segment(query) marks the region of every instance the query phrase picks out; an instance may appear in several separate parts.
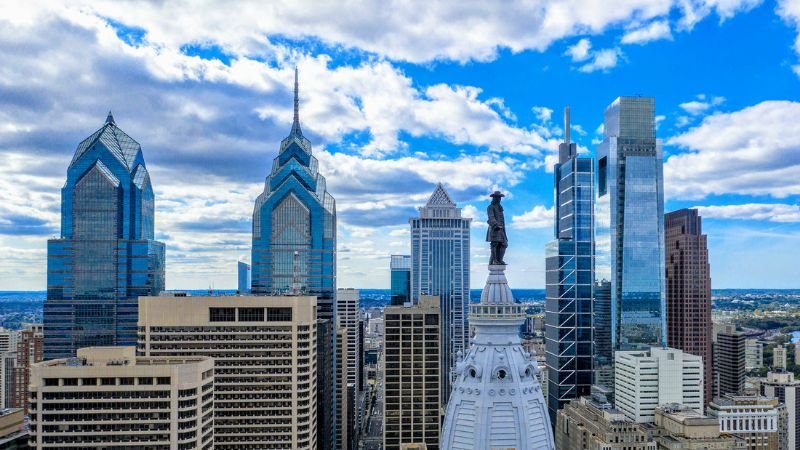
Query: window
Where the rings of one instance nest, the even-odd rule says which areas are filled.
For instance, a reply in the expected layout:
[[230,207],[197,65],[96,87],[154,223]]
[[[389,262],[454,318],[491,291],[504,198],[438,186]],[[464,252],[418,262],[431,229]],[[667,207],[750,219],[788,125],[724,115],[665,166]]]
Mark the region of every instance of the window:
[[271,308],[267,308],[267,322],[286,321],[292,321],[292,308],[287,308],[273,307]]
[[235,322],[235,308],[210,308],[210,319],[209,317],[210,322]]
[[170,377],[158,377],[157,380],[157,384],[162,385],[167,385],[171,384],[171,380]]
[[238,308],[238,321],[248,321],[255,322],[253,321],[263,322],[265,316],[264,312],[264,308]]

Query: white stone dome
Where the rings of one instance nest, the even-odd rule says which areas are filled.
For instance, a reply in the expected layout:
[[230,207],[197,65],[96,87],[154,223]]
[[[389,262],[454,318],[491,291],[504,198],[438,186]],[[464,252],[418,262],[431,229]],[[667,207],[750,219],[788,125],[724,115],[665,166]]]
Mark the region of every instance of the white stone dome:
[[505,265],[489,265],[490,274],[479,305],[471,306],[470,323],[475,326],[476,334],[466,355],[460,358],[455,368],[456,378],[445,415],[440,446],[442,450],[488,450],[497,448],[523,450],[555,450],[552,430],[541,388],[536,378],[538,370],[534,354],[527,353],[521,346],[520,329],[525,317],[522,307],[514,302],[504,274]]

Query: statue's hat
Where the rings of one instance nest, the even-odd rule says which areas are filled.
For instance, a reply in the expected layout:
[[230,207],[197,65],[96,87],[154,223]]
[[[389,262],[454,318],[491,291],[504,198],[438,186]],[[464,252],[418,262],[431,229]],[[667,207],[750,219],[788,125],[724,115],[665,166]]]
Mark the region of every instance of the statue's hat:
[[494,198],[495,197],[504,197],[504,194],[499,191],[496,191],[491,194],[490,193],[490,197]]

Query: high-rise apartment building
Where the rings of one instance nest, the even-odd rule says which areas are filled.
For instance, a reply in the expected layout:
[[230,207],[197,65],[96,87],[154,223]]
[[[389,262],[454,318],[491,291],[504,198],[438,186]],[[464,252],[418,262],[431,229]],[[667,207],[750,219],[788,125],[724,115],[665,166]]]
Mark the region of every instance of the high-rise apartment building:
[[[337,353],[338,371],[344,370],[344,376],[341,380],[341,386],[337,385],[337,392],[343,402],[350,402],[346,394],[348,385],[356,386],[361,380],[359,373],[363,366],[359,336],[360,311],[359,307],[360,299],[360,290],[349,288],[347,289],[338,289],[336,293],[337,328],[344,333],[346,340],[344,344],[337,343],[337,348],[342,350]],[[347,429],[349,423],[354,425],[358,412],[355,407],[355,402],[352,398],[353,407],[348,408],[346,418],[344,412],[340,411],[337,414],[337,421],[341,416],[346,421],[342,424]],[[358,431],[351,428],[346,430],[349,437],[349,441],[353,441]]]
[[391,305],[397,306],[401,306],[406,303],[411,301],[411,255],[391,255],[390,260]]
[[67,180],[61,192],[61,238],[48,240],[47,249],[47,296],[44,306],[45,355],[47,359],[72,357],[79,347],[110,345],[136,345],[137,298],[142,295],[155,295],[164,289],[164,244],[154,240],[154,194],[140,145],[118,127],[110,113],[101,128],[80,143],[67,170]]
[[468,347],[469,337],[468,310],[470,298],[470,233],[471,219],[462,217],[460,210],[440,182],[424,207],[419,208],[419,217],[409,219],[411,230],[411,286],[412,302],[416,304],[422,295],[438,296],[440,300],[441,360],[441,373],[442,405],[446,404],[450,394],[452,373],[458,352],[465,353]]
[[49,360],[32,366],[30,422],[30,446],[34,449],[85,449],[89,448],[171,450],[214,449],[214,362],[208,357],[185,357],[155,358],[135,356],[135,347],[90,347],[77,350],[77,358]]
[[[652,97],[619,97],[605,110],[604,139],[597,149],[598,165],[597,173],[598,181],[597,212],[609,218],[609,244],[597,247],[597,265],[598,279],[609,278],[611,285],[611,331],[612,345],[615,350],[645,349],[666,344],[664,276],[663,168],[661,143],[655,136],[655,103]],[[606,239],[598,239],[602,244]]]
[[712,400],[713,386],[712,332],[713,326],[711,315],[711,284],[707,237],[702,231],[702,220],[696,209],[683,209],[666,214],[665,219],[666,306],[667,342],[669,346],[702,357],[704,366],[706,383],[703,403],[707,404]]
[[796,380],[793,373],[785,372],[769,372],[766,378],[761,380],[759,384],[760,394],[766,397],[775,398],[785,405],[787,414],[788,424],[787,449],[792,450],[800,450],[800,381]]
[[653,423],[656,407],[673,403],[694,409],[702,414],[703,410],[703,387],[704,383],[702,357],[686,353],[678,349],[654,347],[647,351],[616,351],[615,356],[615,406],[619,409],[630,419],[639,423]]
[[556,413],[567,401],[590,394],[593,378],[594,341],[592,331],[594,271],[594,182],[593,159],[584,157],[578,157],[576,144],[570,142],[569,106],[565,110],[565,141],[559,145],[559,161],[554,168],[555,215],[554,240],[546,245],[546,296],[545,319],[546,359],[548,374],[548,408],[552,423],[556,422]]
[[31,371],[32,365],[43,360],[44,352],[43,326],[40,324],[25,324],[23,329],[19,333],[19,337],[17,342],[16,361],[14,365],[14,379],[13,392],[11,402],[12,407],[22,408],[27,411],[28,405],[28,387],[30,383]]
[[299,92],[297,76],[295,71],[294,119],[290,134],[282,140],[278,154],[266,179],[264,192],[256,199],[253,217],[252,264],[252,293],[263,295],[276,295],[294,292],[317,297],[318,341],[318,418],[319,446],[320,450],[332,450],[336,442],[335,432],[336,402],[336,323],[335,297],[336,291],[336,207],[334,198],[327,191],[325,177],[318,172],[318,161],[312,154],[311,142],[303,135],[299,120]]
[[440,380],[439,299],[434,296],[421,296],[415,306],[387,306],[384,313],[385,327],[383,370],[384,375],[383,448],[387,450],[400,450],[404,444],[424,444],[428,450],[439,449],[440,425]]
[[714,391],[715,397],[720,397],[726,394],[738,394],[743,392],[745,377],[745,347],[746,335],[736,330],[735,324],[714,325],[714,334],[713,353],[715,386]]
[[239,260],[237,263],[237,288],[238,292],[243,294],[251,292],[251,266],[247,262]]
[[[756,339],[746,339],[745,344],[745,368],[747,371],[760,368],[764,366],[763,355],[763,343]],[[795,354],[797,357],[797,352]]]
[[781,448],[779,430],[781,426],[781,415],[784,409],[778,399],[752,396],[725,395],[721,397],[715,397],[709,405],[708,414],[718,419],[721,432],[738,437],[746,441],[748,450],[777,450]]
[[650,433],[638,424],[627,418],[623,412],[616,409],[609,404],[593,396],[579,398],[568,403],[557,413],[557,423],[555,429],[556,448],[560,450],[582,449],[591,450],[656,450],[657,446]]
[[786,370],[788,361],[788,352],[787,348],[785,344],[781,345],[776,345],[773,349],[773,359],[771,369],[777,371]]
[[265,297],[253,296],[196,297],[191,296],[140,297],[138,352],[145,356],[206,356],[214,358],[215,380],[214,448],[218,450],[279,449],[289,448],[309,450],[317,447],[317,354],[317,311],[314,297],[306,296]]
[[0,354],[0,407],[5,408],[12,408],[13,406],[15,382],[15,370],[17,358],[16,352],[8,352]]

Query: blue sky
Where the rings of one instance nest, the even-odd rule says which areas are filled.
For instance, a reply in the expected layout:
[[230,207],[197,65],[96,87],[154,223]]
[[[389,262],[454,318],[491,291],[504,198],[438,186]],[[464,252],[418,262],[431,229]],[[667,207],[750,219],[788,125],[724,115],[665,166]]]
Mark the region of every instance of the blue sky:
[[485,278],[484,211],[492,189],[507,191],[506,212],[510,224],[509,279],[514,287],[543,287],[544,245],[552,236],[552,158],[563,135],[562,108],[571,105],[574,140],[591,155],[600,139],[604,108],[619,94],[655,96],[659,138],[664,141],[666,210],[699,206],[709,240],[714,288],[800,288],[800,0],[628,0],[613,2],[575,0],[540,2],[506,2],[502,8],[485,2],[319,2],[239,2],[235,10],[212,3],[75,2],[69,5],[0,5],[0,284],[0,289],[45,289],[46,239],[59,234],[59,191],[76,145],[100,126],[111,108],[120,127],[141,143],[157,196],[156,235],[167,244],[167,288],[235,287],[236,259],[249,256],[251,211],[281,140],[290,130],[292,68],[299,66],[301,83],[301,121],[339,210],[339,287],[388,287],[388,255],[409,252],[407,220],[441,181],[466,213],[474,217],[472,286],[479,287]]

